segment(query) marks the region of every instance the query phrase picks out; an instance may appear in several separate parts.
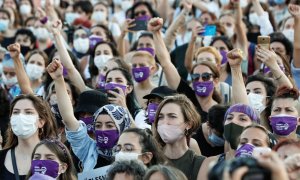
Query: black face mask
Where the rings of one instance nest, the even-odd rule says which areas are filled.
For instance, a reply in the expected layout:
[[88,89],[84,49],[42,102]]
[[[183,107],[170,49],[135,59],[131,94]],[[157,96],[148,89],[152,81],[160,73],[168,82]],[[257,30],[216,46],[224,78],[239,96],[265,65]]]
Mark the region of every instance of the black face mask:
[[261,35],[260,32],[255,33],[249,32],[248,31],[247,36],[248,41],[253,42],[251,43],[257,44],[257,37]]
[[243,131],[244,127],[236,124],[234,123],[230,123],[224,126],[224,136],[226,141],[230,143],[231,148],[235,150],[237,149],[238,142],[238,138],[241,134]]
[[31,48],[29,46],[25,46],[21,45],[21,52],[24,57],[26,56],[29,51],[31,51]]

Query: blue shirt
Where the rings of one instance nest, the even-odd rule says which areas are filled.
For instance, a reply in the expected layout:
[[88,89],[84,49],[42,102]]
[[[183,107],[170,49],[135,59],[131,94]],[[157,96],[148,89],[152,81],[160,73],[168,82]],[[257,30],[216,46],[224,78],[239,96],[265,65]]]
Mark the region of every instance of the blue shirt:
[[291,67],[291,71],[296,84],[298,89],[300,89],[300,68],[296,68],[293,63],[293,62],[292,60]]
[[89,137],[88,133],[87,132],[87,128],[84,122],[83,121],[79,121],[79,128],[75,131],[69,131],[66,127],[66,135],[67,139],[70,143],[73,151],[74,153],[80,160],[83,164],[83,172],[91,170],[96,166],[97,161],[98,157],[98,153],[96,143],[96,141]]

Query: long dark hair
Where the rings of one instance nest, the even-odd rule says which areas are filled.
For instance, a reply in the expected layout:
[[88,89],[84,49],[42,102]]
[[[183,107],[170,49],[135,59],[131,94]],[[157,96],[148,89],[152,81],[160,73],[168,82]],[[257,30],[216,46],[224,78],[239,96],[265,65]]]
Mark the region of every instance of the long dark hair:
[[[73,163],[72,158],[69,151],[65,145],[59,141],[55,139],[47,139],[43,140],[36,145],[33,151],[31,158],[32,160],[34,157],[34,155],[38,147],[42,146],[40,145],[44,145],[53,153],[54,153],[61,162],[67,164],[67,171],[66,169],[65,173],[61,174],[59,178],[61,180],[73,180],[77,179],[75,173],[75,168]],[[29,179],[31,175],[32,177],[32,172],[30,171],[26,179]]]
[[122,68],[114,68],[110,70],[106,73],[106,77],[107,79],[108,74],[113,71],[120,71],[127,81],[127,85],[128,85],[132,86],[133,90],[128,94],[127,93],[126,100],[126,104],[130,113],[134,119],[136,115],[141,108],[136,98],[135,92],[134,89],[134,85],[131,74],[126,70]]
[[142,148],[141,152],[143,153],[150,152],[154,155],[153,156],[147,167],[151,167],[151,166],[160,164],[164,164],[168,161],[167,160],[162,151],[160,146],[153,136],[153,135],[150,129],[146,128],[147,129],[131,128],[124,130],[122,134],[129,133],[134,133],[139,136],[139,142]]

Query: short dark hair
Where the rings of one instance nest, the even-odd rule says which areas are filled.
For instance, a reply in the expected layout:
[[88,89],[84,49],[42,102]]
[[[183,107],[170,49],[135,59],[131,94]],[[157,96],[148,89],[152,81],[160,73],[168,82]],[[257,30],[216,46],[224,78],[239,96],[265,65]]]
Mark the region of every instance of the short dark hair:
[[288,55],[290,57],[289,62],[290,62],[293,56],[293,44],[284,36],[282,32],[275,32],[270,34],[270,43],[277,42],[279,42],[283,44],[286,50],[286,55]]
[[223,134],[224,128],[223,122],[224,118],[226,112],[229,107],[230,106],[217,105],[215,105],[211,107],[208,112],[208,123],[210,127],[214,129],[221,134]]
[[246,85],[254,81],[258,81],[262,83],[264,86],[266,90],[267,94],[267,96],[271,97],[275,94],[276,88],[275,84],[274,83],[271,79],[266,77],[261,74],[257,74],[255,75],[249,76],[245,84]]
[[86,0],[82,0],[84,1],[77,1],[77,2],[73,4],[73,9],[76,10],[79,8],[81,8],[83,12],[85,12],[87,14],[92,14],[93,12],[93,6],[90,1]]
[[219,40],[223,42],[227,47],[229,51],[233,49],[233,45],[229,38],[226,36],[216,36],[216,38],[215,36],[210,44],[210,46],[213,46],[214,43]]
[[139,1],[135,3],[130,10],[131,10],[130,14],[130,18],[133,19],[135,18],[134,10],[139,6],[143,5],[146,6],[150,13],[152,17],[159,17],[159,14],[154,10],[149,2],[143,1]]
[[116,174],[119,173],[124,173],[128,175],[132,175],[134,180],[142,180],[146,172],[146,170],[145,166],[140,162],[135,160],[132,160],[128,161],[117,161],[112,164],[110,169],[108,170],[107,179],[108,180],[113,180]]
[[36,39],[36,38],[32,31],[31,30],[22,28],[22,29],[17,30],[16,34],[15,35],[15,40],[17,36],[20,35],[26,35],[30,38],[31,44],[31,45],[35,45]]

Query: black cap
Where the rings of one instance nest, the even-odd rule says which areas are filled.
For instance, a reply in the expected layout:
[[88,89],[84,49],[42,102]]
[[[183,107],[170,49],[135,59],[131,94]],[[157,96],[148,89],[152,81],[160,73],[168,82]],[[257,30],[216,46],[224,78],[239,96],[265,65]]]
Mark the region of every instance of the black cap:
[[93,114],[100,108],[105,105],[108,104],[109,104],[107,96],[103,93],[99,91],[95,90],[87,90],[89,91],[85,91],[80,94],[78,99],[78,103],[76,107],[74,112],[76,116],[81,112],[87,112]]
[[177,94],[177,91],[174,90],[169,88],[170,87],[164,86],[159,86],[161,87],[157,87],[153,89],[150,93],[150,94],[144,96],[143,99],[149,99],[153,98],[158,97],[163,99],[165,96],[171,96]]

